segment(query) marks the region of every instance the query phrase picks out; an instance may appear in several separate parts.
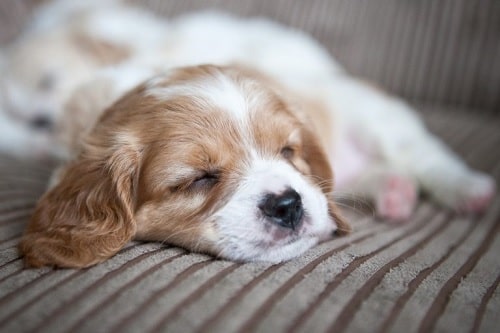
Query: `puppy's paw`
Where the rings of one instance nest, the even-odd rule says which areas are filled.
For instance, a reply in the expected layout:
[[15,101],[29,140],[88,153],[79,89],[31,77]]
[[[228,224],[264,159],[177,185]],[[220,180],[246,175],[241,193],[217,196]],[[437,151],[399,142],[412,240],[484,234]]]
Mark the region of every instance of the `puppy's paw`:
[[390,174],[382,181],[382,185],[375,198],[375,202],[376,214],[380,217],[392,222],[403,222],[409,219],[415,208],[417,200],[418,189],[414,181],[404,176],[397,174]]
[[491,202],[496,192],[496,186],[493,178],[485,174],[477,172],[471,172],[464,176],[462,181],[457,184],[455,194],[450,196],[450,200],[447,204],[458,212],[465,213],[479,213],[485,211]]

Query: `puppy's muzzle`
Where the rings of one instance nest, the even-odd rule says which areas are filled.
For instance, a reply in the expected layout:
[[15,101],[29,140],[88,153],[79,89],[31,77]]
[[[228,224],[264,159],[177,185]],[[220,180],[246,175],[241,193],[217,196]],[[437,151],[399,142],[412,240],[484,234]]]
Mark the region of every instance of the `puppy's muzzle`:
[[264,198],[259,207],[263,214],[273,222],[283,227],[292,229],[293,230],[301,223],[304,212],[301,197],[294,189],[287,189],[286,191],[280,194],[267,194]]

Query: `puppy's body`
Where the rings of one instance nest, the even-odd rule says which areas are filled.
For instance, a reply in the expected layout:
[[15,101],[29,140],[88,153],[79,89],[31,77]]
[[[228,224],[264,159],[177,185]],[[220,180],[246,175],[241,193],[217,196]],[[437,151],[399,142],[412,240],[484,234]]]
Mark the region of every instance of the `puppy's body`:
[[[405,221],[413,211],[420,188],[446,206],[468,212],[484,211],[496,188],[490,177],[471,170],[436,138],[431,135],[408,105],[348,76],[316,43],[304,35],[263,20],[246,21],[211,14],[207,16],[193,16],[171,23],[168,42],[159,46],[159,52],[139,59],[132,59],[111,70],[101,72],[75,90],[59,123],[59,140],[70,162],[58,174],[51,189],[40,202],[20,247],[31,265],[88,266],[111,256],[131,238],[159,240],[237,260],[266,260],[277,262],[297,256],[318,242],[330,237],[334,230],[346,231],[348,227],[339,215],[333,201],[333,170],[341,190],[374,200],[378,215],[393,221]],[[116,99],[135,84],[140,86],[115,103]],[[164,73],[141,84],[153,72]],[[195,66],[202,63],[210,63],[223,66]]]

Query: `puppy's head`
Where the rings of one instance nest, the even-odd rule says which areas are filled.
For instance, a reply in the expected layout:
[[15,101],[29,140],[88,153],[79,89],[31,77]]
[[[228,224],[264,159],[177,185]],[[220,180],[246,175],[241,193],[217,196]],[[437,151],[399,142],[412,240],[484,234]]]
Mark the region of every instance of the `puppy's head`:
[[280,262],[297,256],[319,242],[350,229],[338,214],[331,196],[333,176],[328,160],[313,129],[307,122],[302,113],[291,105],[264,81],[252,76],[244,75],[237,69],[208,66],[199,66],[175,70],[163,76],[154,78],[127,94],[106,111],[86,141],[81,154],[67,169],[60,183],[41,199],[21,244],[21,250],[25,253],[28,264],[82,267],[99,262],[114,254],[131,239],[156,240],[234,260],[248,261],[257,260]]

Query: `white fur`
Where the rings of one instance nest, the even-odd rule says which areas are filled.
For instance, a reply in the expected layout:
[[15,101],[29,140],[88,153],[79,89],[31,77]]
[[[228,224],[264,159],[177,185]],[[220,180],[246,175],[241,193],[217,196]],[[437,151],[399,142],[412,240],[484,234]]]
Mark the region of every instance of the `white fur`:
[[149,95],[154,96],[162,100],[167,100],[173,97],[184,96],[195,98],[205,105],[210,105],[218,107],[221,111],[225,111],[231,116],[242,121],[246,120],[248,112],[248,108],[247,99],[240,87],[236,83],[225,76],[221,75],[217,75],[207,79],[203,79],[197,82],[189,82],[185,84],[175,85],[158,86],[157,78],[153,78],[148,84],[149,88],[147,92]]
[[38,9],[34,17],[26,28],[25,33],[36,33],[48,31],[56,27],[60,27],[61,23],[65,23],[71,20],[76,15],[80,13],[93,11],[99,8],[110,6],[115,6],[120,0],[95,0],[77,1],[57,0],[53,0],[41,5]]
[[240,62],[250,64],[266,73],[282,75],[291,69],[294,76],[314,77],[318,79],[324,78],[334,73],[344,72],[330,56],[327,51],[310,37],[302,32],[283,26],[263,18],[253,18],[243,20],[227,14],[215,12],[202,12],[181,17],[171,22],[170,28],[176,42],[175,47],[171,47],[172,53],[168,58],[176,65],[194,65],[202,63],[225,64],[232,62]]
[[112,95],[109,100],[114,101],[125,93],[156,74],[156,72],[150,68],[133,64],[134,63],[124,63],[124,64],[117,66],[107,68],[95,74],[95,80],[108,79],[112,80],[113,84],[113,89]]

